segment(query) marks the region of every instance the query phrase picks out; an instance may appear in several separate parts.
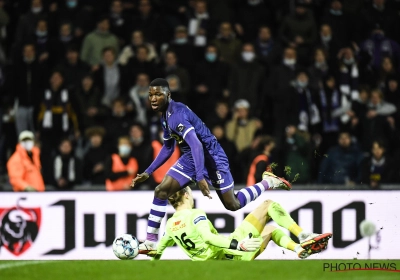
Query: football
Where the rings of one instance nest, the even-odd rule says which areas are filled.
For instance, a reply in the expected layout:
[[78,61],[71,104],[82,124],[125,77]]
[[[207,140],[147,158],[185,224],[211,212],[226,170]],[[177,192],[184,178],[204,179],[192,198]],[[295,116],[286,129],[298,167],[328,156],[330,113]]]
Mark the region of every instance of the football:
[[139,242],[136,237],[130,234],[123,234],[121,235],[116,237],[113,243],[113,251],[116,257],[122,260],[134,259],[139,253]]

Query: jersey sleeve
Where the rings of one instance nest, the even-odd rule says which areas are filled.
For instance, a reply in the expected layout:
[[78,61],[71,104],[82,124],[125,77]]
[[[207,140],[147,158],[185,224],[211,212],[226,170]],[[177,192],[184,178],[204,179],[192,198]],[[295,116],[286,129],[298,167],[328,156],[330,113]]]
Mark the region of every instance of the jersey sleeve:
[[189,132],[195,129],[194,128],[192,124],[191,124],[187,114],[184,112],[178,112],[176,113],[170,117],[169,121],[169,125],[172,130],[179,136],[184,140],[188,132]]
[[159,260],[161,257],[163,253],[166,248],[174,245],[175,243],[175,241],[169,236],[167,232],[165,232],[159,243],[157,247],[157,254],[152,258],[155,260]]
[[226,248],[230,248],[231,246],[231,240],[223,236],[213,233],[210,224],[210,222],[204,212],[197,212],[193,217],[192,224],[196,229],[199,234],[203,239],[206,243],[217,247]]

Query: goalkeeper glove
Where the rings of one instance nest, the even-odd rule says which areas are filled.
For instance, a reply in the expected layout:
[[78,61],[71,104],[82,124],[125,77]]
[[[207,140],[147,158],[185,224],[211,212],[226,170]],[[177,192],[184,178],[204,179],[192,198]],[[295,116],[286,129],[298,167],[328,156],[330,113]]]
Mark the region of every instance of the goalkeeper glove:
[[252,238],[252,234],[250,232],[249,236],[238,242],[237,249],[237,250],[241,251],[245,251],[250,252],[257,251],[260,247],[262,243],[260,239],[258,238]]

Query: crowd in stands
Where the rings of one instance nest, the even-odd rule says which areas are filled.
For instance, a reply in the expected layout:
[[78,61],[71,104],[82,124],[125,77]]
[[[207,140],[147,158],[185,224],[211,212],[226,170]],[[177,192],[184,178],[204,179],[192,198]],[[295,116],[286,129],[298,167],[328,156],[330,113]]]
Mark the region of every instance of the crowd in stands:
[[[46,184],[61,190],[72,189],[79,185],[105,185],[107,190],[128,190],[131,179],[148,167],[162,146],[159,118],[149,107],[148,86],[152,79],[164,78],[169,82],[172,99],[187,104],[207,125],[219,141],[229,158],[236,184],[253,184],[271,163],[277,164],[274,170],[278,175],[285,175],[299,183],[338,184],[352,186],[364,184],[376,190],[384,183],[400,183],[400,0],[220,0],[30,0],[0,0],[0,175],[6,174],[15,191],[44,190]],[[168,168],[179,156],[178,148],[168,164],[152,175],[147,187],[154,187],[159,183]]]

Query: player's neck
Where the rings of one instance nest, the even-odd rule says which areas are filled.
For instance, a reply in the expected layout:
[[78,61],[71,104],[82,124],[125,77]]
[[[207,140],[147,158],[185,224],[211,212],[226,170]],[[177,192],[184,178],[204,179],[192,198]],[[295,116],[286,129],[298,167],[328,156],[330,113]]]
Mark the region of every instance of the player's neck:
[[188,210],[192,209],[192,206],[187,203],[184,203],[180,205],[176,208],[176,211]]

